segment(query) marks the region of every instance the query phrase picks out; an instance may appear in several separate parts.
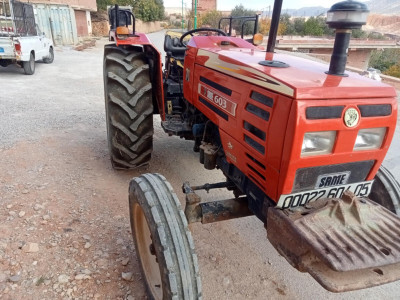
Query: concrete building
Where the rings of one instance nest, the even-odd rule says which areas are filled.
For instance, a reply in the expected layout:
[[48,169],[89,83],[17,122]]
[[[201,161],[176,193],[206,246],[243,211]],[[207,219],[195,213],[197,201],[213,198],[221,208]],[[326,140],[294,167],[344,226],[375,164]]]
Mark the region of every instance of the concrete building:
[[[217,0],[197,0],[197,11],[201,13],[202,12],[214,10],[218,9],[217,8]],[[192,1],[192,7],[194,8],[195,1],[193,0]]]
[[34,8],[35,20],[43,32],[45,32],[46,36],[51,37],[56,45],[60,45],[77,44],[79,40],[81,40],[92,35],[92,23],[90,15],[90,12],[97,11],[97,7],[96,0],[22,0],[20,1],[33,3]]

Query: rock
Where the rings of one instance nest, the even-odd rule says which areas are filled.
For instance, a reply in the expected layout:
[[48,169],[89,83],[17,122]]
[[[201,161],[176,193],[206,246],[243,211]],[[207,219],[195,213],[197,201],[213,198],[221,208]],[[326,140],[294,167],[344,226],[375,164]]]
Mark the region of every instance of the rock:
[[82,238],[87,241],[90,241],[91,237],[90,239],[90,236],[86,235],[83,235]]
[[6,282],[8,278],[8,276],[6,274],[2,273],[0,273],[0,283]]
[[33,261],[32,265],[35,266],[36,266],[38,262],[37,261]]
[[44,220],[49,220],[50,218],[50,216],[49,215],[45,215],[41,218]]
[[78,249],[79,247],[79,242],[75,241],[74,241],[71,243],[73,248]]
[[41,205],[36,203],[33,208],[36,212],[37,211],[44,209],[45,208]]
[[10,211],[7,213],[11,216],[15,216],[16,214],[16,212],[14,211]]
[[84,246],[85,249],[89,249],[91,246],[92,245],[88,242],[86,242]]
[[21,279],[21,275],[15,275],[10,277],[9,276],[9,281],[13,282],[16,283],[14,282],[19,282]]
[[20,211],[18,215],[20,218],[24,217],[26,213],[24,212],[26,211]]
[[62,274],[58,276],[58,282],[62,284],[64,283],[68,283],[70,279],[70,276],[69,276],[65,274]]
[[230,279],[228,277],[224,277],[223,280],[223,284],[226,288],[230,283]]
[[87,269],[83,269],[82,271],[81,269],[81,273],[88,275],[91,275],[93,273],[91,271]]
[[13,206],[14,205],[10,204],[6,206],[8,208],[6,209],[11,209]]
[[128,272],[126,273],[122,272],[122,275],[121,275],[124,280],[128,281],[132,281],[133,272],[132,274],[132,272]]
[[8,245],[7,244],[6,242],[2,241],[0,241],[0,249],[5,250],[6,250]]
[[128,295],[126,299],[127,300],[135,300],[135,297],[131,296],[133,295]]
[[97,262],[98,267],[103,268],[109,267],[108,266],[108,260],[106,259],[99,259]]
[[29,192],[29,190],[25,189],[22,191],[22,194],[28,194]]
[[80,280],[89,279],[92,278],[88,275],[84,274],[78,274],[75,276],[75,280]]
[[124,243],[122,239],[117,239],[117,242],[116,240],[117,245],[122,245]]
[[125,266],[129,263],[130,259],[131,258],[124,258],[121,262],[122,265]]
[[29,243],[25,244],[22,248],[22,250],[26,253],[34,253],[39,251],[39,245],[36,243]]
[[67,293],[68,297],[72,297],[71,296],[73,292],[73,289],[69,288],[70,289],[67,289],[66,295]]

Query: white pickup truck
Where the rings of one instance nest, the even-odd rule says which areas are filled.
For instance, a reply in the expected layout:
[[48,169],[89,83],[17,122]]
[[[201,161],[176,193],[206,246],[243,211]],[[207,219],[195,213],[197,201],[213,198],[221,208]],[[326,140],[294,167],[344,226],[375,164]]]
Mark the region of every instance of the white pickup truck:
[[14,1],[6,2],[1,0],[0,5],[0,66],[6,67],[10,64],[15,63],[23,67],[25,74],[30,75],[34,74],[35,70],[35,61],[43,60],[46,63],[52,63],[54,59],[54,49],[53,42],[49,39],[45,37],[44,33],[41,33],[34,21],[33,9],[31,4]]

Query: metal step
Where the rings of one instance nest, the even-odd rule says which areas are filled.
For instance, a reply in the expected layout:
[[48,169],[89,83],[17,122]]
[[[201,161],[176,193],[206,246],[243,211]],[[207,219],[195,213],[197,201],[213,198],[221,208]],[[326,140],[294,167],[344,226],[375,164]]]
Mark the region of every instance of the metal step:
[[303,272],[308,272],[323,286],[330,291],[339,292],[364,288],[394,281],[400,279],[400,218],[380,205],[366,198],[359,198],[347,190],[341,199],[324,199],[293,210],[282,210],[273,208],[268,210],[268,238],[277,250],[296,268]]

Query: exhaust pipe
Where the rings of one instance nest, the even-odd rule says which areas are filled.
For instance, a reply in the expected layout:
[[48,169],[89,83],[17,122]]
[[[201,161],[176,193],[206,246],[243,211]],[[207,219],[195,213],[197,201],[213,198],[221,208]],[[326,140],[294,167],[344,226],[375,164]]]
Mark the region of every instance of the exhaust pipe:
[[347,60],[348,51],[351,34],[352,29],[360,29],[366,22],[369,11],[367,7],[364,3],[349,0],[334,4],[328,12],[326,22],[330,28],[335,28],[335,41],[329,69],[326,73],[330,75],[341,76],[346,76],[345,71]]

